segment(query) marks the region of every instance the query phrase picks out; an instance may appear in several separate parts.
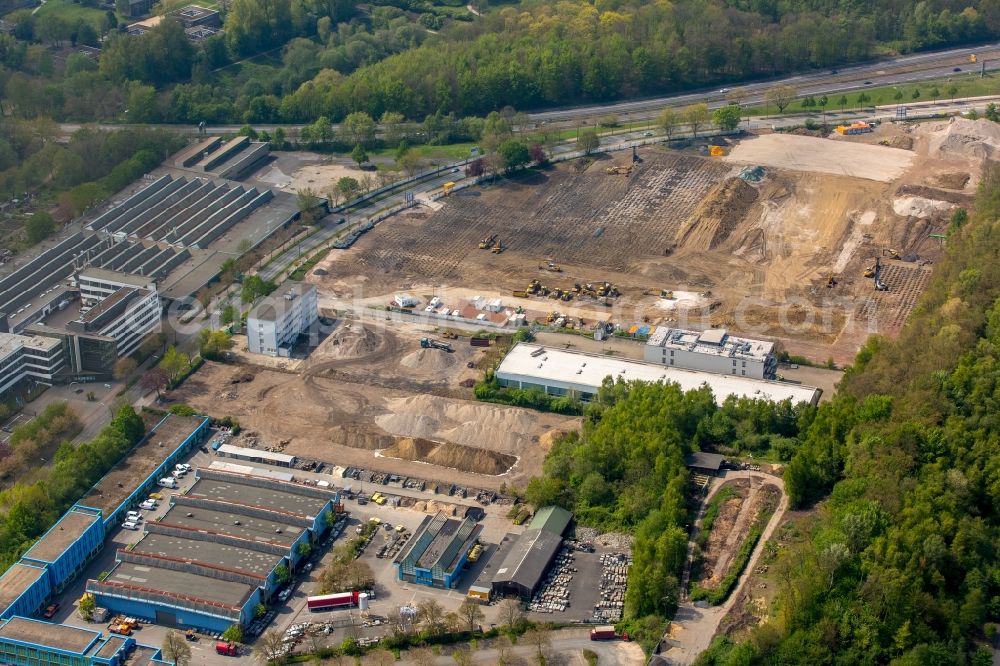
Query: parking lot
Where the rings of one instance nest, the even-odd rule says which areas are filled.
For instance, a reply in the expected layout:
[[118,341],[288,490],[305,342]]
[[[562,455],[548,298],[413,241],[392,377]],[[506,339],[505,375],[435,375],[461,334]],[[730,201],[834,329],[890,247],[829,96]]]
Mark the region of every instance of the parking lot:
[[621,607],[615,604],[624,599],[624,577],[619,574],[621,565],[626,567],[627,555],[598,545],[593,547],[593,553],[568,545],[563,545],[542,586],[536,594],[528,608],[528,617],[533,620],[564,623],[581,622],[609,622],[617,609],[620,618]]

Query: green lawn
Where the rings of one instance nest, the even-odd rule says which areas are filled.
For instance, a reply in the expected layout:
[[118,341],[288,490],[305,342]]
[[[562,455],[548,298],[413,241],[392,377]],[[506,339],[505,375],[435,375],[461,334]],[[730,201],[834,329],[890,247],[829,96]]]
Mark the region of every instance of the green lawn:
[[[416,145],[411,148],[420,156],[425,159],[439,159],[460,160],[471,156],[471,149],[477,144],[469,142],[446,145]],[[396,147],[387,147],[377,150],[369,151],[369,157],[386,157],[395,158]],[[349,156],[348,152],[342,156]]]
[[[841,110],[841,96],[847,97],[846,110],[857,109],[859,105],[859,95],[863,94],[867,97],[866,106],[900,104],[933,101],[932,91],[936,87],[938,92],[937,99],[945,102],[953,96],[948,92],[953,86],[956,90],[954,98],[973,97],[1000,94],[1000,74],[988,73],[983,79],[977,70],[957,73],[950,77],[895,86],[867,87],[863,90],[855,90],[850,92],[829,94],[826,110],[832,112]],[[794,113],[811,113],[819,115],[823,110],[819,107],[802,107],[803,99],[798,99],[785,109],[785,114]],[[777,108],[771,105],[767,107],[759,106],[748,108],[748,114],[754,116],[777,115]],[[913,95],[914,90],[919,91],[919,97],[914,100]],[[898,93],[902,94],[901,99],[895,99]]]
[[[90,22],[96,30],[100,29],[107,11],[92,7],[87,7],[74,3],[69,0],[48,0],[36,11],[36,16],[40,17],[49,14],[57,14],[65,21],[72,24],[76,23],[81,19]],[[118,15],[119,22],[129,22],[131,21]]]

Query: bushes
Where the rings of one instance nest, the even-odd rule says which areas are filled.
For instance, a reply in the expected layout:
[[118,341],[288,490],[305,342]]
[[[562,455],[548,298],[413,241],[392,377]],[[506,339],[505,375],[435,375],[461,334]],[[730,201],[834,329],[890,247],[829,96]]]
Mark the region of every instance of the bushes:
[[580,415],[584,412],[582,403],[570,397],[551,396],[538,389],[520,389],[500,387],[494,380],[483,380],[474,387],[474,395],[478,400],[520,407],[529,408],[569,415]]

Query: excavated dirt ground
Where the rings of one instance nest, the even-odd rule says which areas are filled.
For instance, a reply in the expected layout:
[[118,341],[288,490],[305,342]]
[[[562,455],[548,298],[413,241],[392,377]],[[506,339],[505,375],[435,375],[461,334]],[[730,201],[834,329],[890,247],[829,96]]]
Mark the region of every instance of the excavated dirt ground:
[[[580,420],[472,401],[470,390],[458,387],[456,382],[468,372],[463,359],[472,355],[471,348],[459,347],[445,373],[432,364],[410,368],[398,361],[412,356],[414,343],[386,330],[376,334],[368,328],[345,323],[343,332],[335,332],[316,350],[302,375],[260,368],[248,373],[246,367],[208,363],[169,396],[217,416],[232,415],[249,431],[255,432],[260,448],[278,447],[289,454],[345,466],[356,466],[481,488],[498,488],[501,483],[524,485],[539,469],[554,432],[578,429]],[[415,468],[413,459],[424,463]]]
[[[497,186],[458,193],[436,213],[423,209],[385,221],[348,251],[334,251],[319,265],[329,274],[309,277],[328,298],[386,303],[396,291],[443,295],[447,303],[469,295],[498,296],[535,314],[554,310],[592,322],[601,318],[628,325],[641,321],[701,328],[714,325],[783,342],[790,352],[846,364],[871,332],[895,334],[924,287],[942,245],[930,235],[943,232],[953,207],[967,203],[978,179],[981,159],[962,155],[990,154],[997,139],[983,127],[959,125],[881,126],[871,135],[825,139],[780,135],[747,140],[758,154],[764,148],[768,165],[761,183],[740,180],[739,148],[726,161],[654,147],[641,150],[642,163],[630,176],[606,175],[607,155],[591,163],[573,162]],[[513,299],[511,293],[536,278],[553,288],[608,279],[624,293],[609,309],[587,299],[564,303],[541,298]],[[891,290],[877,293],[862,273],[878,256],[889,264],[883,276]],[[477,249],[479,240],[497,233],[507,249],[500,255]],[[680,302],[658,299],[661,288],[692,296]],[[834,158],[848,161],[852,168],[823,172]],[[914,261],[890,261],[888,248]],[[829,150],[829,154],[802,155],[802,138],[812,152]],[[564,269],[556,274],[545,269],[550,260]],[[876,145],[912,145],[913,151]],[[988,146],[968,148],[977,140]]]
[[733,486],[737,494],[724,502],[721,506],[704,551],[700,579],[696,582],[702,587],[710,589],[716,587],[727,573],[733,556],[737,552],[759,514],[765,494],[777,496],[778,492],[775,486],[758,484],[751,488],[746,480],[737,480],[728,485]]

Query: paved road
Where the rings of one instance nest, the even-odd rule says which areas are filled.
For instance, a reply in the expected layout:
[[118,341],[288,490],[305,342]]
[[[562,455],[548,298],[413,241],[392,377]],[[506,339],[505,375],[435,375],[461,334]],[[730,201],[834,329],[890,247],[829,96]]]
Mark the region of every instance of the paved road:
[[[979,71],[984,60],[986,71],[1000,70],[1000,42],[910,55],[840,68],[835,76],[830,70],[816,71],[778,79],[744,84],[730,84],[746,94],[740,101],[745,104],[760,104],[763,98],[763,91],[777,84],[795,85],[801,95],[816,95],[838,93],[866,88],[865,82],[870,81],[872,86],[900,84],[954,75],[953,69],[958,66],[965,72]],[[709,102],[710,106],[718,106],[725,103],[726,94],[718,90],[703,90],[683,94],[599,105],[592,105],[549,110],[527,114],[535,122],[569,122],[578,123],[612,113],[621,115],[629,114],[636,120],[652,117],[663,107],[682,105],[703,101]],[[209,134],[236,133],[243,126],[222,124],[206,127]],[[272,133],[279,126],[287,129],[304,127],[300,124],[262,124],[255,127]],[[198,125],[162,125],[162,127],[197,133]],[[62,123],[63,132],[71,133],[82,127],[82,123]],[[969,54],[977,54],[981,63],[968,63]],[[99,124],[98,128],[115,129],[123,126],[112,124]]]

